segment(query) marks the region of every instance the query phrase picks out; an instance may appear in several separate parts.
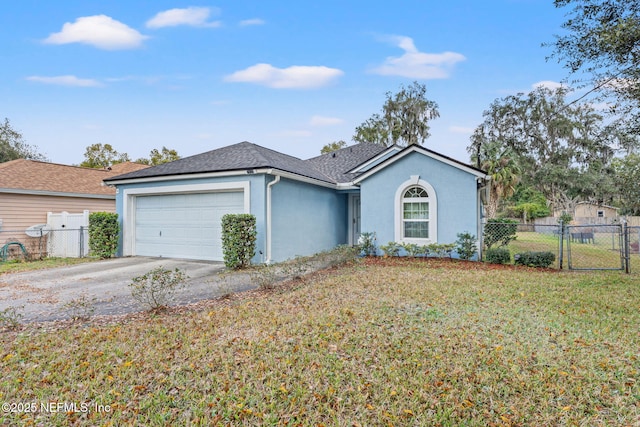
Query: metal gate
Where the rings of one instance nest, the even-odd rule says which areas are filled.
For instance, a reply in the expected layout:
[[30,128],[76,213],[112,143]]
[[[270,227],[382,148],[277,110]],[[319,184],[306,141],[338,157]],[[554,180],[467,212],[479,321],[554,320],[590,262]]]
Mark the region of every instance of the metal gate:
[[567,265],[569,270],[625,270],[627,266],[625,230],[624,224],[612,224],[608,225],[569,225],[564,227],[563,237],[566,242],[567,254]]

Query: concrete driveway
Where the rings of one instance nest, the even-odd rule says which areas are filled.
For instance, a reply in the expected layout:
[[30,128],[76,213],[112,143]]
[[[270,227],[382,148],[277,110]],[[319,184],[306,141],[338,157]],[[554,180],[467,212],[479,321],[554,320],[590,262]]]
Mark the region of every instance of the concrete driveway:
[[136,303],[131,296],[129,285],[134,277],[140,276],[159,266],[171,270],[178,268],[184,271],[189,277],[185,287],[177,291],[172,304],[180,305],[218,297],[233,292],[255,288],[245,275],[235,276],[233,281],[224,280],[218,275],[224,268],[224,264],[219,262],[183,260],[160,258],[136,257],[127,257],[99,261],[65,267],[28,272],[0,275],[0,311],[14,306],[22,316],[22,322],[59,320],[69,318],[73,313],[64,305],[69,302],[83,300],[94,307],[93,315],[104,315],[123,314],[148,309]]

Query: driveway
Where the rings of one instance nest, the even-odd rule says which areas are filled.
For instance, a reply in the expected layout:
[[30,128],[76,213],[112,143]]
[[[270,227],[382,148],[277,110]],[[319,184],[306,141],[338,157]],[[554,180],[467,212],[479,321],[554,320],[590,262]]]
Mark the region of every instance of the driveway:
[[140,257],[128,257],[99,261],[65,267],[28,272],[0,275],[0,311],[14,306],[23,317],[19,320],[26,322],[59,320],[69,318],[73,313],[65,304],[72,302],[84,301],[94,307],[93,315],[109,315],[130,313],[147,309],[132,299],[129,287],[132,278],[142,275],[157,267],[173,270],[178,267],[189,276],[185,287],[177,291],[172,305],[181,305],[218,297],[228,293],[256,288],[245,275],[235,275],[232,282],[219,277],[219,273],[224,269],[224,264],[219,262]]

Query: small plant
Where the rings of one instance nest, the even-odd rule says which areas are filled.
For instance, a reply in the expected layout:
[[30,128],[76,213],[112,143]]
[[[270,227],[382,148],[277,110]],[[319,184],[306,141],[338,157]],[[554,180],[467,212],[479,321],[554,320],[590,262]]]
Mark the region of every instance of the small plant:
[[456,243],[447,244],[443,244],[433,243],[428,245],[427,244],[427,249],[428,253],[433,254],[439,258],[447,257],[451,257],[451,254],[456,247]]
[[527,252],[519,253],[514,255],[514,263],[517,265],[522,265],[531,267],[546,268],[550,266],[555,260],[555,253],[544,251],[546,252]]
[[225,266],[229,268],[236,269],[247,267],[250,263],[255,254],[255,245],[257,233],[256,228],[256,216],[249,214],[227,214],[222,217],[222,236],[223,254]]
[[24,305],[19,307],[10,307],[0,310],[0,327],[7,330],[14,330],[19,329],[21,325],[20,321],[24,315],[18,311],[24,309]]
[[486,262],[497,264],[511,264],[511,255],[509,249],[505,248],[492,248],[487,250],[485,256]]
[[376,239],[376,232],[362,232],[358,240],[358,244],[360,248],[362,256],[374,256],[377,254]]
[[399,256],[399,252],[402,247],[401,245],[395,242],[392,241],[387,243],[387,245],[384,245],[380,246],[380,249],[385,252],[386,255],[391,257],[395,257]]
[[405,251],[407,255],[408,256],[412,257],[416,257],[426,252],[423,246],[418,245],[414,243],[403,243],[401,246]]
[[278,279],[277,273],[276,271],[277,267],[273,264],[264,264],[257,266],[255,266],[249,274],[253,282],[257,284],[260,289],[269,290],[275,288],[275,284]]
[[477,240],[475,236],[467,232],[457,234],[458,239],[456,242],[456,251],[461,259],[466,260],[470,260],[476,255],[477,251]]
[[183,286],[188,277],[183,271],[177,268],[173,271],[165,269],[160,266],[141,276],[133,278],[130,287],[132,296],[136,301],[152,310],[157,310],[166,307],[178,288]]
[[89,214],[89,245],[91,254],[100,257],[101,259],[110,258],[115,255],[118,245],[119,233],[120,229],[118,221],[118,214],[107,212],[94,212]]
[[283,269],[283,273],[288,276],[295,280],[303,280],[305,275],[313,270],[312,258],[307,257],[297,257],[287,262],[282,265]]
[[84,294],[79,297],[71,300],[62,305],[62,308],[68,313],[69,317],[73,320],[84,321],[89,320],[95,311],[94,305],[97,300],[96,296],[90,299]]
[[558,223],[565,224],[563,225],[568,225],[573,219],[573,218],[569,213],[565,212],[563,212],[558,218]]

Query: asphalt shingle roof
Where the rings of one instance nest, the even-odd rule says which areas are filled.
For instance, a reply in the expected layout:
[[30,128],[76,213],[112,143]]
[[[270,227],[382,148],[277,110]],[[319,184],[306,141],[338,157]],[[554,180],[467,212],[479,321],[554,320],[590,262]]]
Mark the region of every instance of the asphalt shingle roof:
[[142,168],[148,168],[148,166],[130,162],[113,165],[111,169],[95,169],[24,159],[17,159],[0,164],[0,189],[39,191],[61,193],[67,193],[101,195],[115,195],[115,189],[104,185],[103,180],[110,177]]
[[318,156],[307,160],[310,165],[317,170],[328,176],[335,182],[342,183],[351,181],[356,175],[345,173],[379,154],[388,148],[378,144],[365,142],[346,147],[336,151]]
[[106,181],[202,173],[268,168],[272,168],[284,171],[330,183],[346,182],[344,173],[353,167],[380,152],[385,148],[374,144],[360,144],[337,151],[335,155],[329,154],[306,160],[290,156],[246,141],[177,160],[172,162],[110,178]]

